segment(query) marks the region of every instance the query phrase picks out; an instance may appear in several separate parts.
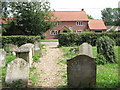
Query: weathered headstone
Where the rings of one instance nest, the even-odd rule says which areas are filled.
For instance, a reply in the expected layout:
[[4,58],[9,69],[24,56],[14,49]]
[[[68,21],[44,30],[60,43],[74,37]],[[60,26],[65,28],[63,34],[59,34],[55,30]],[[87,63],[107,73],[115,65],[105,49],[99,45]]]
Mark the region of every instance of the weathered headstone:
[[94,86],[96,83],[96,67],[95,58],[93,58],[87,55],[83,54],[80,54],[76,56],[71,59],[67,60],[67,73],[68,81],[68,85],[70,85],[74,87],[81,87],[81,88],[85,87]]
[[26,47],[32,50],[29,50],[32,52],[32,56],[34,56],[34,44],[30,43],[26,43],[28,44],[24,44],[19,47]]
[[93,57],[92,45],[91,47],[91,45],[87,43],[83,43],[83,44],[79,46],[79,53],[82,54],[88,55],[92,57]]
[[6,52],[2,49],[0,49],[0,66],[4,66],[3,67],[5,66],[6,56]]
[[16,55],[15,50],[18,48],[17,45],[11,44],[9,44],[9,51],[10,51],[12,55]]
[[7,67],[7,71],[5,81],[7,83],[12,83],[12,82],[17,80],[21,80],[25,83],[27,84],[28,83],[29,75],[29,66],[28,61],[27,63],[24,59],[20,58],[16,58],[16,59],[12,61],[9,63],[8,63]]
[[37,54],[41,55],[42,54],[41,51],[40,42],[35,41],[34,44],[34,53]]
[[33,62],[33,58],[32,58],[34,54],[34,45],[30,43],[26,44],[25,44],[21,46],[17,49],[16,49],[15,53],[16,51],[16,55],[18,58],[22,58],[26,61],[29,62],[30,68],[31,66],[31,65]]
[[15,50],[16,54],[17,59],[18,58],[21,58],[28,62],[29,62],[30,56],[29,55],[30,49],[26,47],[19,47],[19,48]]

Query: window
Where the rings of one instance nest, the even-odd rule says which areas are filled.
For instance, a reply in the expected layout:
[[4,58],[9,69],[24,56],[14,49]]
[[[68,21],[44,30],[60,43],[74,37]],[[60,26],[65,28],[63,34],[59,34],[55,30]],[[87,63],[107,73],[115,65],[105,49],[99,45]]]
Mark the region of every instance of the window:
[[102,30],[94,30],[94,32],[98,33],[102,33]]
[[49,33],[52,35],[57,35],[58,33],[58,31],[57,30],[53,30]]
[[72,26],[70,26],[69,29],[72,30]]
[[83,31],[81,30],[76,30],[76,33],[81,33]]
[[77,20],[76,25],[83,25],[83,22],[82,21],[78,21]]
[[57,21],[54,22],[54,23],[57,27],[59,25]]

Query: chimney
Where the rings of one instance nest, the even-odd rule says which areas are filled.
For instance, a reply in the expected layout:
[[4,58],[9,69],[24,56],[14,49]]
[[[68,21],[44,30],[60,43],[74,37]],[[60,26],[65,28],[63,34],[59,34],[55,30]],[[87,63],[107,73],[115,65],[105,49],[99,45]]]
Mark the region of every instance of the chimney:
[[81,10],[82,11],[84,11],[83,7]]

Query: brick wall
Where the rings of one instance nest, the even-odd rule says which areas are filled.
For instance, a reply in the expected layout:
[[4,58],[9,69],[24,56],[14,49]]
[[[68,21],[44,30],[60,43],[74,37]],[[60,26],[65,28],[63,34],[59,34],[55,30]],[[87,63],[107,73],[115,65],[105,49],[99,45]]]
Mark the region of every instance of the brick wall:
[[57,30],[58,31],[59,29],[61,34],[64,30],[63,27],[66,26],[68,28],[72,26],[73,32],[76,32],[76,30],[86,31],[84,30],[88,29],[88,22],[86,21],[83,22],[83,25],[78,26],[76,25],[76,21],[70,21],[72,22],[63,21],[65,22],[60,22],[58,26],[56,26],[51,30],[46,31],[45,33],[46,37],[46,39],[56,39],[57,37],[57,35],[52,35],[49,33],[53,30]]

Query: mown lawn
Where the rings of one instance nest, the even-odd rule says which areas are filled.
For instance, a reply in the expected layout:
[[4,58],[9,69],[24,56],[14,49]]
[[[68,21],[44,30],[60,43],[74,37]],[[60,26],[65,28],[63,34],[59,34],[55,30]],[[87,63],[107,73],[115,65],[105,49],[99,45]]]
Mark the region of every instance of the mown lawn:
[[41,42],[58,42],[58,39],[41,39]]
[[[97,65],[97,69],[96,82],[96,87],[99,88],[117,88],[118,86],[118,64],[112,63],[113,64],[108,63],[110,64],[101,65]],[[63,49],[64,55],[65,57],[70,58],[74,57],[76,55],[80,53],[78,51],[74,53],[73,51],[73,53],[69,51],[74,50],[71,48],[75,48],[78,49],[78,47],[61,47],[62,51]],[[120,54],[119,50],[118,52],[118,47],[120,50],[120,47],[116,46],[114,47],[116,56],[116,60],[119,61],[118,54]],[[96,47],[93,47],[93,57],[96,57],[97,53],[97,51]],[[63,76],[66,76],[66,77],[64,78],[67,78],[67,76],[66,73],[67,75],[67,71],[65,71],[65,75]]]

